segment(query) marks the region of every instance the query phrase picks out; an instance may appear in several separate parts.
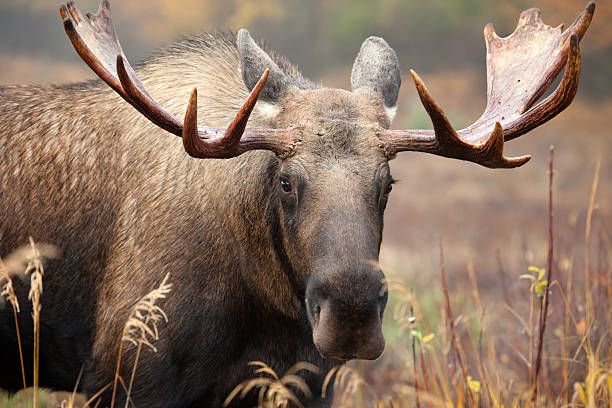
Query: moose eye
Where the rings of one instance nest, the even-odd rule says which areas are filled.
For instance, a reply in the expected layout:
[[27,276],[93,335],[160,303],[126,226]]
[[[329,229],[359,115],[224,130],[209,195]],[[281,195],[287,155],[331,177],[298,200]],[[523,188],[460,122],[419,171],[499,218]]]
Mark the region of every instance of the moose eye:
[[382,303],[386,304],[388,297],[388,292],[386,288],[385,289],[381,289],[381,290],[378,295],[378,299],[380,303]]
[[392,179],[385,185],[383,192],[383,196],[385,196],[385,197],[389,195],[393,188],[393,183],[394,185],[395,181],[396,180]]
[[281,188],[284,193],[289,193],[292,191],[292,187],[290,182],[285,178],[281,178],[280,181]]

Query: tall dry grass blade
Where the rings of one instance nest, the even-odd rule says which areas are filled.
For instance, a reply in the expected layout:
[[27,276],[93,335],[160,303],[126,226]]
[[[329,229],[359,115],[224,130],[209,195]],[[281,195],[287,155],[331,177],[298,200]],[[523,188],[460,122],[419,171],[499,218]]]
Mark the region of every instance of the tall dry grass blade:
[[511,305],[511,301],[508,292],[505,273],[501,250],[497,248],[496,252],[498,264],[498,275],[499,273],[501,283],[504,302]]
[[437,353],[432,352],[428,361],[427,368],[428,372],[431,373],[431,377],[432,391],[434,395],[442,401],[444,401],[444,405],[448,405],[451,401],[447,383],[447,378],[439,374],[442,372],[438,358]]
[[[99,396],[107,390],[113,383],[114,382],[109,382],[85,402],[81,408],[86,408],[90,406],[92,402],[99,398]],[[100,404],[100,400],[99,399],[96,403],[95,407],[96,407]]]
[[11,277],[1,258],[0,259],[0,283],[5,280],[4,286],[0,286],[1,289],[0,294],[0,300],[7,299],[11,306],[12,307],[18,346],[20,362],[24,395],[24,407],[26,407],[29,399],[28,395],[24,361],[20,329],[17,315],[20,311],[20,309],[17,297],[15,293]]
[[[587,214],[585,230],[585,257],[584,261],[585,263],[584,267],[585,287],[585,307],[586,325],[590,326],[590,320],[592,317],[592,308],[590,296],[590,267],[589,263],[590,259],[590,236],[593,212],[595,208],[595,200],[599,179],[599,173],[601,165],[601,159],[599,159],[597,163],[593,179]],[[590,347],[590,332],[587,332],[587,347]]]
[[[30,274],[30,286],[29,298],[33,303],[34,338],[33,357],[34,355],[33,402],[35,408],[38,404],[38,363],[39,347],[40,295],[42,292],[42,277],[44,273],[43,260],[51,258],[57,258],[59,253],[56,247],[48,244],[35,244],[32,238],[29,236],[29,245],[25,245],[11,252],[4,260],[2,264],[3,275],[7,281],[2,291],[0,298],[7,296],[9,301],[12,305],[18,339],[18,343],[20,352],[20,358],[22,369],[22,380],[25,388],[26,384],[25,375],[25,371],[21,341],[21,337],[17,315],[19,311],[19,305],[12,284],[11,276],[15,276],[22,275],[27,278]],[[27,389],[24,389],[24,396],[28,401]]]
[[125,408],[128,408],[132,388],[136,370],[143,345],[148,347],[154,352],[158,352],[153,342],[159,339],[159,331],[157,326],[159,322],[163,321],[167,322],[168,318],[164,311],[155,303],[159,300],[165,298],[171,289],[172,284],[168,283],[169,275],[167,273],[159,286],[141,298],[134,306],[131,311],[122,333],[118,355],[111,399],[111,408],[113,408],[115,402],[118,382],[123,380],[119,375],[122,356],[124,349],[124,343],[130,343],[137,346],[137,352],[131,374],[129,386],[127,387]]
[[17,316],[19,312],[19,302],[15,294],[15,290],[13,287],[13,282],[1,258],[0,259],[0,281],[5,280],[4,286],[1,286],[2,290],[0,292],[0,301],[6,298],[11,305],[13,312],[13,317],[15,320],[15,331],[17,334],[17,346],[19,349],[19,362],[21,365],[21,380],[23,383],[23,406],[27,407],[29,399],[28,394],[28,387],[25,376],[25,365],[23,361],[23,349],[21,345],[21,330],[19,330],[19,320]]
[[461,355],[461,350],[455,328],[455,323],[452,315],[452,311],[449,298],[446,277],[444,261],[442,240],[439,244],[440,258],[440,267],[443,291],[446,305],[446,309],[451,333],[451,343],[455,350],[455,354],[460,368],[463,379],[463,383],[472,404],[475,400],[470,388],[468,385],[468,374]]
[[[129,329],[124,335],[124,341],[134,342],[133,334],[141,334],[136,340],[138,344],[135,360],[131,375],[127,393],[125,408],[128,408],[136,370],[142,349],[143,344],[147,346],[155,352],[158,350],[147,340],[147,334],[154,333],[156,341],[158,338],[158,333],[157,322],[163,320],[167,322],[168,318],[161,308],[155,305],[156,301],[165,297],[170,292],[172,284],[168,284],[169,274],[167,274],[159,287],[144,297],[136,306],[131,313],[133,314],[128,320],[128,327],[132,319],[135,326],[136,333]],[[146,330],[151,324],[154,330]]]
[[[566,286],[567,290],[565,304],[564,329],[564,337],[569,339],[570,318],[572,314],[571,310],[572,298],[573,270],[574,266],[573,257],[572,255],[572,260],[569,266]],[[562,371],[562,375],[564,383],[563,386],[565,391],[564,394],[564,402],[569,404],[569,359],[570,347],[567,346],[564,341],[562,345],[562,356],[563,360]],[[574,324],[576,327],[576,323],[574,319]]]
[[123,351],[123,347],[124,343],[123,341],[120,341],[119,349],[118,354],[113,385],[110,408],[114,408],[114,402],[115,404],[117,386],[120,374],[119,375],[120,370]]
[[[478,341],[476,342],[472,335],[469,336],[471,340],[474,353],[474,357],[481,381],[486,391],[486,394],[489,400],[489,406],[498,406],[496,398],[491,389],[489,383],[485,368],[481,356],[483,353],[483,348],[484,326],[485,328],[484,320],[485,310],[482,305],[480,293],[472,261],[470,261],[467,266],[468,275],[472,286],[472,294],[478,317],[479,332],[478,333]],[[482,399],[480,399],[478,405],[481,406]]]
[[[26,258],[27,262],[24,273],[26,277],[30,274],[30,289],[28,297],[32,304],[33,311],[32,315],[34,323],[33,344],[33,407],[38,408],[38,395],[39,389],[38,385],[39,377],[40,334],[40,315],[42,307],[40,297],[43,292],[43,282],[44,270],[43,261],[45,256],[42,254],[50,248],[45,247],[44,251],[40,250],[38,245],[34,243],[33,237],[29,237],[29,254]],[[53,249],[49,251],[53,257],[58,253],[52,246]]]
[[470,332],[470,338],[472,341],[472,345],[474,352],[474,357],[476,361],[476,367],[479,373],[482,382],[486,391],[486,394],[489,400],[489,406],[495,406],[494,404],[495,396],[492,394],[486,374],[485,369],[481,356],[483,352],[484,322],[485,310],[483,307],[474,268],[473,262],[469,261],[467,265],[467,270],[472,288],[472,296],[474,300],[474,304],[478,317],[478,325],[479,329],[477,342],[475,342],[473,337]]
[[553,177],[554,147],[550,146],[549,165],[549,209],[548,214],[549,228],[548,259],[547,282],[544,291],[544,298],[540,308],[539,331],[534,379],[532,386],[533,390],[532,401],[536,402],[538,393],[538,380],[541,368],[543,350],[544,336],[546,328],[549,300],[549,288],[552,281],[552,274],[554,250],[553,218],[554,214],[553,207]]
[[[531,396],[533,393],[533,386],[535,374],[535,359],[534,355],[535,353],[534,349],[536,345],[535,337],[537,329],[536,327],[536,323],[534,319],[535,309],[535,300],[536,296],[535,296],[534,292],[530,291],[529,314],[529,328],[526,332],[528,335],[528,353],[527,376],[529,385],[529,389],[527,392],[527,399],[531,402]],[[530,402],[526,407],[529,407]],[[539,314],[538,317],[539,320]]]
[[[425,358],[423,350],[423,347],[420,347],[419,353],[420,355],[420,366],[425,389],[426,394],[430,394],[430,390],[428,376],[425,364]],[[428,404],[429,407],[431,407],[431,404]]]
[[[420,391],[419,383],[417,366],[416,349],[416,336],[411,334],[411,347],[413,363],[414,388],[415,396],[415,403],[417,408],[420,408],[419,389]],[[410,303],[410,315],[414,318],[414,309],[412,303]],[[414,319],[413,323],[416,321]]]
[[82,377],[84,366],[81,366],[77,380],[74,387],[73,391],[69,397],[68,400],[64,399],[61,403],[60,408],[75,408],[75,402],[77,390]]

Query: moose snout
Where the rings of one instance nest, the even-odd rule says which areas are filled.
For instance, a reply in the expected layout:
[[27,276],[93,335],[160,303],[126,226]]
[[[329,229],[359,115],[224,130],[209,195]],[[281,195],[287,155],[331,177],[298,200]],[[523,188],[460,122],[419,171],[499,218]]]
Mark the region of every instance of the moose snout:
[[385,341],[382,331],[382,317],[386,304],[387,295],[384,283],[384,275],[378,270],[371,268],[355,272],[338,274],[311,279],[307,289],[307,304],[309,317],[313,331],[313,342],[322,356],[341,360],[361,359],[374,360],[381,355],[385,346]]

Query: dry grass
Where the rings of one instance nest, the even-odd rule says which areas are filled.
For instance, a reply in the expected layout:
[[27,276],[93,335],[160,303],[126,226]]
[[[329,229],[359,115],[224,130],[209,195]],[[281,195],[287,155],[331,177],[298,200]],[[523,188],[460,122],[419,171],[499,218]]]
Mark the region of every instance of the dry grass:
[[28,298],[32,303],[33,309],[32,317],[34,322],[33,360],[34,364],[33,371],[32,404],[35,408],[39,406],[38,401],[39,348],[40,330],[40,314],[41,310],[40,297],[43,290],[43,285],[42,281],[44,273],[43,262],[45,258],[56,258],[58,253],[56,248],[48,244],[36,245],[34,241],[30,236],[29,244],[18,249],[8,255],[4,261],[0,260],[0,283],[4,282],[0,294],[0,298],[8,300],[12,307],[18,343],[24,392],[24,402],[29,400],[27,388],[21,337],[17,316],[20,310],[18,300],[13,289],[12,278],[22,272],[24,278],[30,277],[30,290]]
[[129,385],[126,392],[126,397],[125,408],[129,407],[130,397],[136,370],[143,346],[148,347],[152,352],[157,352],[157,348],[152,344],[159,339],[159,333],[158,326],[159,322],[163,321],[167,322],[168,318],[164,311],[155,303],[161,299],[164,299],[171,290],[172,284],[168,283],[169,274],[167,274],[158,287],[147,294],[136,303],[132,310],[124,327],[121,340],[118,354],[112,394],[111,408],[114,407],[118,383],[121,379],[120,374],[121,361],[123,356],[124,344],[131,344],[137,347],[136,355],[132,369]]
[[281,377],[271,368],[265,362],[255,361],[248,364],[259,368],[253,373],[259,377],[248,380],[238,385],[226,398],[223,405],[227,406],[235,399],[242,399],[253,390],[258,390],[258,406],[264,408],[288,408],[292,406],[303,407],[299,397],[299,393],[307,398],[311,398],[313,394],[309,387],[303,378],[298,375],[299,371],[305,371],[319,375],[322,371],[312,364],[305,362],[301,362],[296,364],[292,367]]
[[[126,392],[125,408],[129,406],[131,393],[140,355],[144,346],[157,353],[154,343],[159,339],[158,324],[162,321],[168,322],[168,318],[164,311],[157,305],[158,301],[165,298],[171,290],[172,284],[168,283],[169,273],[162,281],[159,286],[144,296],[134,305],[125,324],[119,348],[114,382],[106,385],[88,400],[76,394],[82,374],[81,370],[72,393],[60,399],[58,395],[65,395],[66,393],[51,394],[43,390],[43,404],[40,405],[38,380],[40,340],[40,314],[42,307],[40,296],[43,291],[44,263],[45,259],[58,257],[58,251],[54,246],[43,244],[36,244],[31,237],[29,245],[21,247],[10,254],[4,261],[0,257],[0,302],[8,301],[12,306],[19,349],[23,384],[23,391],[10,398],[0,393],[0,407],[57,407],[68,408],[98,406],[98,397],[113,384],[111,407],[113,408],[119,382],[123,386]],[[34,361],[32,386],[28,387],[26,377],[21,338],[17,315],[20,311],[18,300],[13,289],[12,278],[21,274],[25,277],[30,277],[30,289],[28,297],[32,304],[33,310],[32,316],[34,321],[33,362]],[[124,351],[124,344],[134,345],[137,349],[135,359],[132,367],[129,385],[126,390],[125,384],[120,375],[120,367]],[[30,390],[33,396],[30,400]]]

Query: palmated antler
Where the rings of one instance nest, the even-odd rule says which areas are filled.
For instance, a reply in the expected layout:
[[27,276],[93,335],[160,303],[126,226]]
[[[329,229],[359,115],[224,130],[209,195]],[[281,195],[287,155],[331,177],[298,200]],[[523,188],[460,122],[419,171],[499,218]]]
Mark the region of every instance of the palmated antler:
[[[513,139],[539,126],[557,115],[569,105],[576,94],[580,72],[579,42],[589,26],[596,6],[592,1],[565,32],[562,26],[553,28],[542,23],[540,10],[533,8],[522,12],[516,30],[505,39],[497,36],[491,24],[485,27],[484,34],[487,47],[487,105],[484,113],[475,123],[464,129],[455,131],[442,110],[433,98],[418,75],[411,71],[420,98],[433,123],[434,130],[380,130],[378,134],[383,146],[390,157],[401,151],[421,151],[452,158],[470,161],[492,168],[509,168],[521,166],[529,160],[530,156],[507,158],[503,155],[504,141]],[[538,104],[533,106],[549,87],[560,72],[564,65],[566,68],[560,83],[554,92]]]
[[182,138],[184,147],[190,156],[198,158],[228,158],[237,156],[249,150],[270,150],[280,156],[291,154],[300,136],[297,130],[290,130],[246,128],[247,121],[265,84],[268,74],[267,69],[227,129],[197,126],[197,93],[195,88],[189,100],[184,122],[167,111],[154,100],[144,87],[126,58],[118,41],[111,18],[109,0],[102,0],[96,14],[88,13],[86,19],[71,0],[60,8],[66,32],[77,52],[95,73],[123,98],[152,122],[161,128]]

